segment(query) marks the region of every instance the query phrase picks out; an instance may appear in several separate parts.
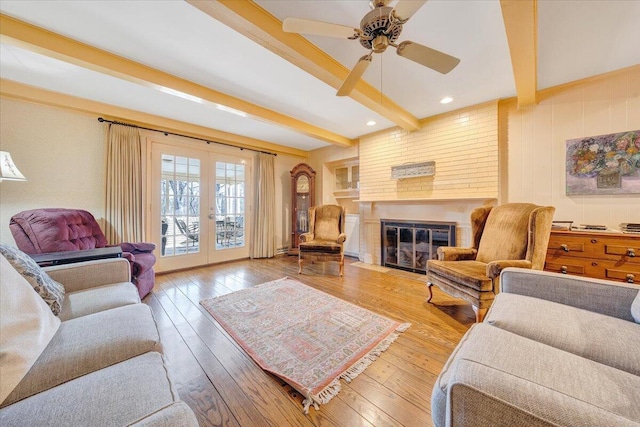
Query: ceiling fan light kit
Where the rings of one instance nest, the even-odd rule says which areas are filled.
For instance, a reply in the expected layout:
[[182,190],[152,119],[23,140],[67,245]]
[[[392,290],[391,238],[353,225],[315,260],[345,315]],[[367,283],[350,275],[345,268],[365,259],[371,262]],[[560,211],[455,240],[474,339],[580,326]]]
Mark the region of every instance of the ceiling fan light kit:
[[390,46],[396,47],[398,55],[441,73],[446,74],[455,68],[461,60],[447,54],[412,41],[404,41],[399,44],[395,43],[400,36],[404,25],[424,4],[427,0],[399,0],[394,8],[387,6],[388,0],[371,0],[370,5],[372,10],[363,17],[360,23],[360,28],[354,28],[337,24],[294,18],[286,18],[283,22],[283,31],[298,33],[359,40],[362,46],[371,51],[368,55],[361,57],[349,74],[337,92],[337,96],[346,96],[350,94],[364,73],[371,62],[373,53],[382,53]]

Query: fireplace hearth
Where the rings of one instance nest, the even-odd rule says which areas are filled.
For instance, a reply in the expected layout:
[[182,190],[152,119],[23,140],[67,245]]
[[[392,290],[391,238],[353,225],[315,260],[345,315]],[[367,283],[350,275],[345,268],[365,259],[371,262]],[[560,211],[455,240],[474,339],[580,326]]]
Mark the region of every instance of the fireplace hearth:
[[426,274],[426,264],[429,259],[437,259],[437,248],[441,246],[456,246],[456,222],[423,221],[408,221],[388,219],[381,219],[381,240],[382,244],[381,265],[417,273]]

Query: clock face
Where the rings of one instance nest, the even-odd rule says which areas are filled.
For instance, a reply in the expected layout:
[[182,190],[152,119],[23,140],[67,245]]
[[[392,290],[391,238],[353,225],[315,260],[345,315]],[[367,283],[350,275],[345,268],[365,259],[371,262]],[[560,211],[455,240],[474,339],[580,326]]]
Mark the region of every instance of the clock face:
[[307,176],[303,175],[298,178],[298,179],[296,183],[296,192],[299,193],[309,193],[309,180]]

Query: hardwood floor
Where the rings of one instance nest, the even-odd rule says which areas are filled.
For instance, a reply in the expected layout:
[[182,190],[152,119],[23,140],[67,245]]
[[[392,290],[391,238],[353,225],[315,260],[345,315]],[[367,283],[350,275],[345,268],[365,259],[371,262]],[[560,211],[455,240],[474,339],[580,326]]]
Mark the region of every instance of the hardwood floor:
[[[452,350],[476,318],[471,306],[434,289],[433,305],[426,303],[427,293],[424,276],[393,270],[388,272],[359,267],[351,260],[345,260],[345,277],[339,277],[337,263],[318,264],[306,267],[302,275],[297,274],[297,257],[280,256],[273,259],[241,261],[158,275],[154,292],[144,300],[152,309],[159,326],[166,360],[180,396],[194,411],[202,426],[431,426],[430,395],[436,378]],[[342,391],[317,411],[312,407],[306,416],[302,410],[302,397],[279,379],[265,372],[256,365],[199,303],[201,299],[224,294],[280,278],[286,276],[293,277],[308,285],[398,321],[412,324],[382,356],[350,383],[342,382]]]

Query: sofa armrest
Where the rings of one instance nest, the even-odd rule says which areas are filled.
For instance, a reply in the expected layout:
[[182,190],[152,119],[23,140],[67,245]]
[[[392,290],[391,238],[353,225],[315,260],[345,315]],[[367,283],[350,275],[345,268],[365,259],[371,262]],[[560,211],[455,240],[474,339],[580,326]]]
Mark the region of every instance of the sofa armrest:
[[439,247],[437,250],[438,260],[443,261],[475,260],[477,255],[477,249],[473,248],[449,247]]
[[81,290],[114,283],[131,282],[130,264],[126,259],[120,258],[110,259],[98,260],[54,266],[44,268],[48,275],[63,285],[66,293],[75,292]]
[[532,263],[527,260],[499,260],[487,263],[486,270],[486,274],[488,278],[494,279],[498,277],[505,268],[514,267],[526,269],[532,269]]
[[506,268],[501,275],[501,291],[539,298],[567,305],[626,320],[633,321],[631,314],[631,304],[640,290],[639,286],[610,281],[534,270],[511,268]]
[[346,240],[346,234],[344,233],[340,233],[336,241],[339,244],[341,244],[345,242]]

